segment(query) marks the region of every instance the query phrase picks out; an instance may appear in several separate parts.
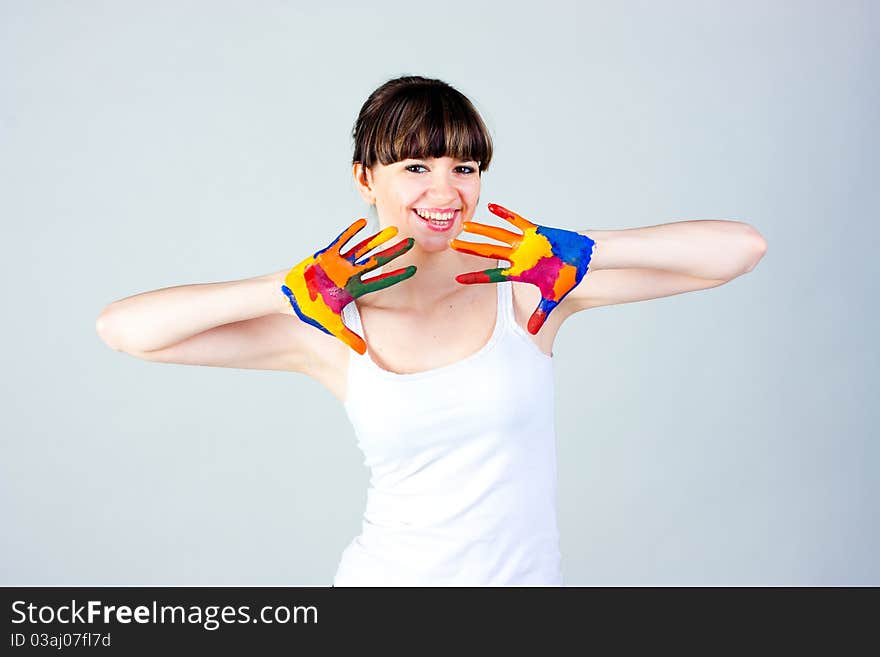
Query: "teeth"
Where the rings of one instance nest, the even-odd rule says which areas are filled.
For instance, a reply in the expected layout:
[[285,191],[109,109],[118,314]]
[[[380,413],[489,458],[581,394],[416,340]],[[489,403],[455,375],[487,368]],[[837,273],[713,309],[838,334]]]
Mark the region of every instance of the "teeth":
[[450,213],[426,212],[428,211],[420,210],[416,209],[415,212],[420,216],[426,219],[437,221],[447,222],[451,220],[454,216],[454,211]]

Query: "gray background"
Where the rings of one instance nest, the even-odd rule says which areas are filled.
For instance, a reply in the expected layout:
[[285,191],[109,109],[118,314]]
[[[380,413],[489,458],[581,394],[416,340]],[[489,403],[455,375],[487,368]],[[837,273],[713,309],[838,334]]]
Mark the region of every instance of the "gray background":
[[243,279],[294,265],[367,211],[350,178],[351,126],[366,95],[389,78],[409,73],[442,78],[473,99],[496,139],[496,157],[485,179],[478,218],[493,223],[485,203],[499,202],[540,223],[576,230],[617,229],[696,219],[731,219],[755,225],[770,246],[756,270],[716,289],[580,313],[565,324],[556,343],[560,531],[567,585],[742,585],[879,584],[878,495],[876,298],[878,225],[878,2],[540,2],[533,7],[486,3],[329,3],[320,8],[289,2],[4,2],[0,3],[0,212],[3,230],[3,339],[0,583],[7,585],[178,584],[329,585],[342,549],[359,531],[369,477],[343,409],[324,387],[301,374],[156,364],[113,352],[95,334],[94,320],[107,302],[170,285]]

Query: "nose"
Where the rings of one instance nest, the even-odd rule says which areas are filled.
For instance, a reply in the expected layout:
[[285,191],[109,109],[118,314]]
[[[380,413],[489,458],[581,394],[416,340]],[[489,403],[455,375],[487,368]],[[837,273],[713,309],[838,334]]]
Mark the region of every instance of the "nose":
[[440,168],[433,173],[431,180],[431,191],[433,195],[438,201],[441,200],[451,201],[457,197],[457,192],[455,187],[452,183],[451,174],[444,171]]

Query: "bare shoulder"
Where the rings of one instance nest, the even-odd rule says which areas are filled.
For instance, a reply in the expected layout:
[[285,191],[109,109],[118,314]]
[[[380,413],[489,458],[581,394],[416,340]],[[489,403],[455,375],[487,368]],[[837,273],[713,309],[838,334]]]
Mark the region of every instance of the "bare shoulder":
[[[399,313],[389,312],[378,297],[372,298],[366,294],[357,301],[362,317],[366,312],[371,323],[372,335],[371,350],[400,366],[402,360],[411,360],[412,355],[406,347],[408,333],[418,336],[417,323],[413,318],[403,318]],[[347,376],[352,350],[339,339],[314,330],[306,343],[309,354],[307,360],[309,366],[302,372],[324,385],[343,404],[347,393]],[[540,290],[533,285],[522,283],[513,283],[513,297],[516,321],[520,327],[525,327],[529,317],[540,301]],[[551,314],[538,336],[529,336],[542,352],[549,354],[561,317]],[[462,352],[449,357],[438,355],[441,360],[456,360],[476,350],[474,344],[462,345]],[[399,326],[400,330],[390,345],[382,341],[391,324]],[[461,317],[450,316],[450,331],[453,326],[462,329]],[[494,302],[494,295],[484,294],[486,306]],[[431,362],[424,367],[429,368],[437,365]],[[435,317],[430,321],[439,321]],[[473,331],[462,331],[469,334]],[[423,345],[419,338],[418,343]]]

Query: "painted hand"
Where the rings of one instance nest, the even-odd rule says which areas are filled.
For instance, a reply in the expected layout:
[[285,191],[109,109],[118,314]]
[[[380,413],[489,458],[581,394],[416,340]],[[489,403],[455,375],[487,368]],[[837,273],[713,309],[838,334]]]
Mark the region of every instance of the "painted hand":
[[391,239],[398,231],[396,227],[391,226],[364,240],[345,253],[341,254],[341,249],[351,237],[366,225],[367,220],[361,217],[325,248],[300,262],[287,273],[281,289],[288,298],[298,317],[305,322],[341,340],[361,355],[366,352],[366,344],[362,337],[345,326],[342,319],[342,309],[355,298],[390,286],[414,275],[417,269],[414,265],[381,274],[365,282],[361,277],[366,273],[381,266],[412,248],[415,239],[409,238],[362,261],[356,261],[373,248]]
[[499,205],[489,203],[488,207],[491,212],[508,221],[523,231],[522,235],[500,228],[472,222],[463,222],[463,230],[505,242],[511,246],[506,246],[451,240],[450,247],[460,252],[509,261],[511,267],[491,269],[461,274],[456,277],[457,281],[464,284],[481,283],[495,283],[507,280],[525,282],[538,286],[541,291],[541,301],[529,319],[528,326],[529,333],[536,334],[543,325],[548,315],[572,289],[576,287],[587,272],[595,241],[586,236],[573,231],[537,225]]

